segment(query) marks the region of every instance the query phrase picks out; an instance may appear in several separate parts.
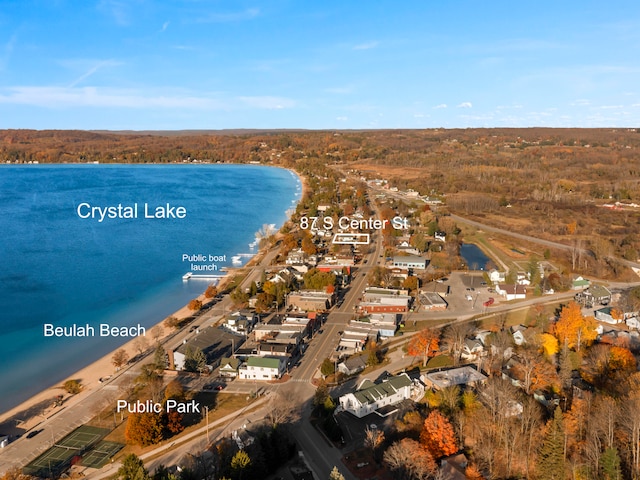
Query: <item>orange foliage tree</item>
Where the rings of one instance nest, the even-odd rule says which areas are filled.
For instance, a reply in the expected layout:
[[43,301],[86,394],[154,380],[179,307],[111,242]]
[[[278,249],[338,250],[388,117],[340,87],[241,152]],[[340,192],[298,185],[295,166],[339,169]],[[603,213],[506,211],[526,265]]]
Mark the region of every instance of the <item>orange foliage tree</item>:
[[439,333],[433,329],[427,328],[419,332],[412,337],[407,346],[407,353],[412,356],[423,356],[423,366],[425,366],[429,358],[435,356],[439,347]]
[[437,410],[432,410],[425,420],[420,437],[421,442],[425,449],[435,458],[439,458],[450,455],[458,451],[454,430],[448,419]]
[[159,443],[163,438],[163,428],[161,415],[153,413],[131,413],[128,417],[125,432],[125,438],[128,443],[137,444],[145,446]]
[[583,345],[588,345],[594,341],[597,336],[596,327],[597,325],[593,317],[584,317],[581,312],[580,306],[575,302],[571,301],[569,304],[562,308],[558,322],[554,325],[554,333],[559,341],[560,345],[567,343],[568,348],[574,348],[579,351]]

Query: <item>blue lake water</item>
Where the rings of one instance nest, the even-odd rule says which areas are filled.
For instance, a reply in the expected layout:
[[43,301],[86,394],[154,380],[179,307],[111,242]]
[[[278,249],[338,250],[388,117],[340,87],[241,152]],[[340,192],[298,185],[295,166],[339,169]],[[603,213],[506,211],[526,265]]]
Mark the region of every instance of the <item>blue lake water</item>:
[[[301,195],[300,179],[287,170],[256,166],[228,165],[138,166],[75,165],[71,166],[0,166],[0,344],[3,350],[3,367],[0,371],[0,412],[5,411],[45,388],[55,384],[128,340],[120,338],[44,338],[42,326],[47,323],[62,326],[76,324],[96,326],[101,323],[151,326],[175,311],[204,290],[207,282],[197,281],[182,282],[182,275],[190,270],[191,262],[183,260],[183,255],[205,254],[207,261],[195,264],[215,264],[217,268],[232,266],[232,257],[240,253],[256,253],[250,246],[257,230],[265,224],[281,225],[286,219],[286,211],[294,207]],[[103,207],[131,206],[138,203],[138,218],[80,218],[77,207],[82,204]],[[144,203],[149,204],[150,214],[158,206],[184,206],[186,218],[144,218]],[[226,262],[208,262],[208,255],[226,257]],[[83,216],[91,211],[88,206],[79,209]]]
[[491,261],[477,245],[473,244],[462,244],[460,247],[460,255],[464,260],[470,270],[487,270],[487,266]]

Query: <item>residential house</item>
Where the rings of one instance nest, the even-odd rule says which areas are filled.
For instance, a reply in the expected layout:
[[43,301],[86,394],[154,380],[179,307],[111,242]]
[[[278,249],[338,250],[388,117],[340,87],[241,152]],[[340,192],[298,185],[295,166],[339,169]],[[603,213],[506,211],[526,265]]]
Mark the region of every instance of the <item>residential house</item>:
[[515,325],[510,327],[510,331],[513,337],[514,342],[517,346],[521,346],[522,344],[526,343],[526,334],[528,327],[521,325]]
[[507,301],[518,299],[522,299],[526,298],[526,287],[523,285],[515,285],[499,284],[496,288],[496,293],[505,297]]
[[238,370],[240,362],[237,358],[223,358],[221,361],[219,371],[220,376],[227,378],[236,378],[238,375]]
[[609,306],[608,307],[604,307],[595,311],[594,314],[596,319],[606,323],[615,325],[623,322],[623,315],[618,315],[614,316],[613,314],[615,309]]
[[589,287],[590,283],[591,282],[587,279],[583,278],[582,276],[577,276],[579,277],[574,278],[572,282],[572,290],[583,290]]
[[468,361],[473,361],[484,354],[484,345],[479,339],[475,338],[469,338],[464,341],[461,354],[461,358]]
[[367,365],[366,358],[362,355],[354,355],[356,356],[351,356],[337,365],[337,369],[341,372],[346,375],[353,375],[360,372],[365,369]]
[[495,269],[491,269],[489,273],[489,278],[491,282],[495,285],[496,284],[504,283],[506,279],[506,274],[505,272],[501,272]]
[[[347,393],[339,398],[339,405],[336,413],[343,411],[349,412],[355,416],[361,418],[371,413],[376,413],[383,416],[386,415],[378,411],[384,407],[393,406],[404,400],[412,398],[412,393],[421,396],[424,394],[424,387],[417,381],[413,381],[405,372],[395,376],[390,376],[378,383],[374,383],[367,379],[363,380],[356,391],[352,393]],[[387,415],[393,412],[388,412]]]
[[290,251],[285,262],[288,265],[297,265],[304,264],[307,260],[307,254],[300,248],[296,249]]
[[224,327],[229,330],[242,335],[248,335],[253,329],[258,322],[258,317],[254,312],[246,311],[236,311],[227,316],[224,323]]
[[434,234],[434,238],[436,241],[445,242],[446,240],[446,232],[442,231],[436,231]]
[[238,374],[240,379],[266,381],[280,379],[285,372],[287,360],[285,357],[249,357],[245,363],[239,367]]
[[471,366],[466,366],[439,371],[421,375],[421,380],[428,388],[432,388],[436,390],[440,390],[455,385],[470,385],[472,386],[486,381],[487,377]]

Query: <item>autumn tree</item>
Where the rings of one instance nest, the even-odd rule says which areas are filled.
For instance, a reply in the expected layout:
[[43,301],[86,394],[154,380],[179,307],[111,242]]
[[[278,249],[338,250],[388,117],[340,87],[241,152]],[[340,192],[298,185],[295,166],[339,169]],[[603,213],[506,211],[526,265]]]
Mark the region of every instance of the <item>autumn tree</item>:
[[330,473],[329,478],[329,480],[345,480],[345,479],[344,475],[341,474],[336,465],[334,467]]
[[400,478],[410,480],[421,480],[433,475],[436,471],[437,467],[433,456],[416,441],[408,438],[405,438],[392,444],[385,452],[383,456],[383,462]]
[[216,286],[214,285],[209,285],[205,291],[204,296],[208,299],[215,298],[218,294],[218,290]]
[[466,338],[471,335],[474,330],[473,324],[466,322],[454,322],[445,328],[442,341],[444,347],[448,350],[454,361],[454,365],[458,365],[460,362]]
[[580,306],[575,302],[571,301],[570,303],[562,308],[558,322],[554,325],[554,332],[558,340],[560,345],[567,344],[569,348],[574,348],[579,351],[583,345],[588,345],[595,340],[597,336],[596,327],[597,325],[593,317],[583,317]]
[[231,458],[231,467],[232,471],[236,474],[237,478],[241,480],[243,478],[243,474],[248,471],[251,464],[251,459],[246,451],[240,450]]
[[194,299],[190,300],[187,306],[188,306],[189,310],[194,311],[199,311],[202,307],[202,301],[198,299]]
[[177,317],[173,316],[170,316],[165,319],[164,324],[165,326],[169,328],[178,329],[180,326],[180,322]]
[[458,451],[458,448],[453,427],[447,418],[441,414],[438,410],[432,410],[425,420],[423,425],[423,429],[420,436],[421,444],[429,451],[433,458],[439,458],[450,455]]
[[117,371],[129,361],[129,357],[126,351],[122,347],[113,354],[111,361]]
[[128,415],[125,431],[125,438],[128,443],[146,446],[159,443],[163,438],[163,429],[162,420],[159,414],[151,413],[132,413]]
[[364,445],[366,448],[370,449],[374,457],[376,457],[376,454],[379,447],[384,443],[385,437],[384,433],[379,429],[370,429],[368,426],[365,430],[365,434]]
[[421,356],[423,357],[423,366],[426,366],[428,359],[434,356],[438,350],[440,337],[438,332],[434,329],[426,328],[413,335],[407,346],[407,353],[412,356],[416,357]]

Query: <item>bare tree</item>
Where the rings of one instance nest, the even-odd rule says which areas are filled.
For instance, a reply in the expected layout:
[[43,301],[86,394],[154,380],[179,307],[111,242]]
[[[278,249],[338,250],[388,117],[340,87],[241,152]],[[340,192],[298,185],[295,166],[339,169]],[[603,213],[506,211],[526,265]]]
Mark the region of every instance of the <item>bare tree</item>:
[[139,336],[134,340],[133,345],[135,349],[138,353],[140,355],[145,351],[146,351],[149,346],[149,341],[145,338],[147,337]]
[[454,361],[455,366],[459,364],[464,345],[465,339],[473,333],[474,329],[473,325],[471,323],[463,322],[455,322],[446,327],[443,334],[443,344],[449,351]]
[[274,393],[269,401],[268,406],[267,418],[273,427],[291,421],[294,416],[294,408],[295,404],[293,399],[289,396],[285,396],[280,393]]

